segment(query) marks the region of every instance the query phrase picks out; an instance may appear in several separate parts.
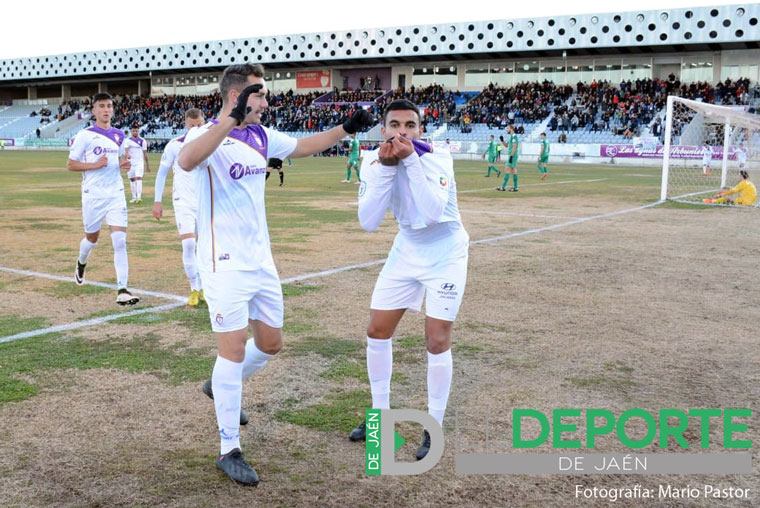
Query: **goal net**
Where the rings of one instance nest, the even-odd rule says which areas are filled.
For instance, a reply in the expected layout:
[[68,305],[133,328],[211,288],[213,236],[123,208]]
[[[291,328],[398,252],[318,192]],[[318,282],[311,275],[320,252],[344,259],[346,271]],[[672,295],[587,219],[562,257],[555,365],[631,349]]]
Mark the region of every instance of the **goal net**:
[[740,169],[748,169],[750,181],[760,182],[760,116],[747,112],[744,106],[722,106],[669,96],[667,102],[667,109],[663,148],[663,165],[661,198],[681,202],[703,204],[703,200],[711,198],[722,189],[733,187],[738,183]]

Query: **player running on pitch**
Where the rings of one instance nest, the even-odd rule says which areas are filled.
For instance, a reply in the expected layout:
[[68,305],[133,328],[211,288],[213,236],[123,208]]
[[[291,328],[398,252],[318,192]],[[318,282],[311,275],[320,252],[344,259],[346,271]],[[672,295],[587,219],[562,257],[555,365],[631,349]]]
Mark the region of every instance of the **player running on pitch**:
[[130,203],[134,203],[138,204],[142,202],[142,192],[144,171],[150,172],[150,168],[147,153],[147,141],[139,136],[139,129],[138,125],[133,125],[131,129],[131,137],[127,137],[122,146],[123,152],[128,155],[131,165],[128,175],[132,196]]
[[111,126],[114,109],[112,97],[106,93],[98,93],[92,99],[92,113],[96,120],[94,125],[81,131],[77,134],[71,147],[67,164],[68,171],[82,172],[82,208],[85,236],[81,241],[74,275],[76,284],[81,286],[84,282],[85,269],[90,253],[98,242],[101,226],[104,221],[110,228],[117,282],[117,296],[116,303],[120,305],[135,305],[140,299],[128,292],[128,262],[126,238],[128,215],[123,180],[119,170],[130,170],[129,158],[120,159],[121,146],[125,137],[122,131]]
[[[197,237],[197,217],[196,174],[183,171],[176,166],[176,160],[185,138],[186,134],[169,141],[165,148],[156,177],[153,210],[153,215],[156,220],[160,220],[163,215],[162,197],[168,172],[171,168],[173,174],[172,201],[176,222],[182,245],[182,259],[184,268],[190,287],[190,293],[187,305],[194,307],[198,306],[201,301],[205,301],[203,293],[195,256]],[[184,124],[186,129],[201,126],[205,123],[205,117],[200,109],[193,108],[186,111]]]

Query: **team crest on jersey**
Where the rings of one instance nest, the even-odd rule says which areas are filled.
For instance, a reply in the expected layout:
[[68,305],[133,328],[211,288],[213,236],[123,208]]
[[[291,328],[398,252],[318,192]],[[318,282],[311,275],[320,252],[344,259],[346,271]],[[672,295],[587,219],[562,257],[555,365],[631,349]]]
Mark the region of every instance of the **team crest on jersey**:
[[215,318],[216,323],[220,325],[223,323],[223,316],[219,313],[218,312]]
[[446,177],[441,176],[439,180],[441,186],[443,187],[447,187],[448,183],[448,181]]
[[120,142],[120,135],[118,134],[114,134],[115,139],[117,144],[121,143]]

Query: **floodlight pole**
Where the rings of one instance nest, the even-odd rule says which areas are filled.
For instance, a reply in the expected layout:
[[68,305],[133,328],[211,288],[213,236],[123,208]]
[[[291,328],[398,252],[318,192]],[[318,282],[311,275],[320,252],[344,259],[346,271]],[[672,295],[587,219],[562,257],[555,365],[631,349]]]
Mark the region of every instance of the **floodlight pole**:
[[666,116],[665,142],[662,155],[663,159],[661,189],[661,193],[660,200],[664,202],[667,198],[667,192],[669,168],[669,159],[671,143],[672,125],[673,120],[672,116],[673,112],[673,108],[674,96],[670,95],[667,99]]

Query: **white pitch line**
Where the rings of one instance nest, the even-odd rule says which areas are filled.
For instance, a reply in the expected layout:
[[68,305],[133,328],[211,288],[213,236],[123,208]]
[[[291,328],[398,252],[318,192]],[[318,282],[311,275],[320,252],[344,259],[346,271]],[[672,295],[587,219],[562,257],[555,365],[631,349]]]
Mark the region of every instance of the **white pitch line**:
[[[69,277],[22,270],[0,266],[0,271],[3,271],[25,276],[31,276],[53,280],[68,282],[73,282],[73,275]],[[166,293],[135,289],[131,289],[130,292],[141,295],[150,296],[185,302],[186,298],[178,295],[174,295]],[[117,290],[118,288],[116,285],[84,280],[84,284]]]
[[[608,180],[608,178],[601,178],[599,179],[580,180],[564,181],[543,183],[527,184],[522,185],[521,187],[534,186],[540,186],[559,185],[564,184],[587,183],[596,182]],[[488,190],[494,190],[493,186],[488,188],[474,189],[459,191],[458,190],[458,194],[480,192]]]
[[4,343],[27,338],[58,332],[82,328],[114,320],[146,313],[151,312],[158,312],[171,309],[185,305],[184,301],[181,303],[174,303],[161,306],[153,307],[100,317],[78,322],[25,332],[0,338],[0,343]]
[[471,241],[469,245],[474,245],[484,243],[490,243],[512,238],[558,229],[569,226],[598,219],[608,218],[649,208],[663,203],[663,201],[657,201],[641,206],[617,211],[573,220],[566,222],[534,229],[522,231],[506,235],[481,240]]
[[577,217],[550,215],[532,214],[513,212],[497,211],[475,210],[470,210],[460,209],[460,212],[490,214],[502,215],[517,216],[525,217],[544,218],[572,219],[581,219]]
[[[158,312],[181,306],[185,304],[183,297],[162,293],[146,291],[139,291],[139,293],[173,299],[181,299],[182,303],[171,304],[112,315],[76,323],[27,332],[11,336],[0,338],[0,343],[54,332],[79,328],[134,315],[150,312]],[[593,220],[613,217],[653,207],[663,203],[663,201],[658,201],[641,206],[573,220],[558,224],[470,242],[471,245],[496,242],[508,239],[557,229]],[[371,261],[282,279],[280,283],[289,283],[327,276],[355,269],[371,267],[385,263],[387,258]],[[0,267],[2,271],[24,275],[41,277],[56,280],[70,281],[70,278],[2,267]],[[89,282],[89,284],[104,287],[113,287],[110,285],[101,283]],[[138,293],[138,289],[132,292]]]

